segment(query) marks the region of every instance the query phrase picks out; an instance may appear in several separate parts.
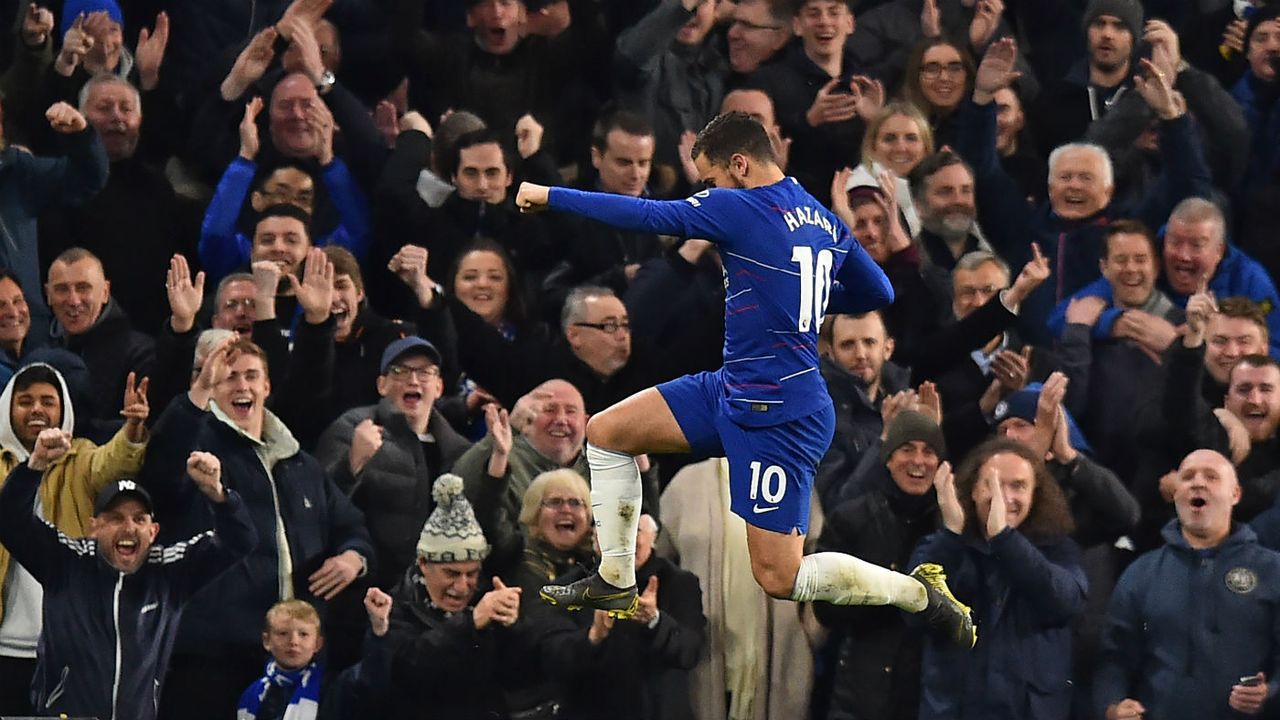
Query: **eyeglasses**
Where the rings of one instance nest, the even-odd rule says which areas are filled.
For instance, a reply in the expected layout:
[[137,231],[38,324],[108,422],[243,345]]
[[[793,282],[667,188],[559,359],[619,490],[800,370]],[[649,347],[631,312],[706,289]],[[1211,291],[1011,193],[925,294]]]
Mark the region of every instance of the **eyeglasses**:
[[631,327],[628,321],[607,320],[601,323],[575,322],[574,325],[580,327],[587,327],[602,331],[608,334],[615,334],[620,330],[630,333]]
[[573,510],[577,510],[585,507],[585,503],[581,498],[547,498],[541,501],[541,506],[550,509],[558,510],[566,508]]
[[397,380],[404,380],[411,376],[420,381],[424,382],[434,377],[440,377],[440,371],[437,367],[433,366],[417,368],[393,364],[388,367],[387,374]]
[[737,27],[744,31],[777,31],[781,30],[785,27],[781,25],[762,25],[753,23],[743,20],[734,19],[731,23],[730,27]]
[[944,64],[936,62],[930,62],[923,65],[920,71],[923,76],[930,78],[936,78],[940,76],[945,72],[950,75],[963,75],[966,71],[964,64],[958,61]]
[[225,301],[222,305],[222,309],[232,311],[236,311],[242,307],[249,312],[256,308],[256,303],[254,298],[233,298]]

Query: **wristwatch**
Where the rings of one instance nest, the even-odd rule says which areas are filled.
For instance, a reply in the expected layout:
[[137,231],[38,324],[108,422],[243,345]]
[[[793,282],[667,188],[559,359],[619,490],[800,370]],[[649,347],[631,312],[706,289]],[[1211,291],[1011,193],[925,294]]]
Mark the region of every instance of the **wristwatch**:
[[332,71],[326,70],[321,76],[315,87],[319,95],[326,95],[332,88],[336,82],[336,77]]

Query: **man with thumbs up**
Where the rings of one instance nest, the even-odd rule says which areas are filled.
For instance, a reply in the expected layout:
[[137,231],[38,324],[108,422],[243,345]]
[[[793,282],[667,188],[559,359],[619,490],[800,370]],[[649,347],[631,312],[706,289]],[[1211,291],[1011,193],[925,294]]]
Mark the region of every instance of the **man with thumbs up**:
[[[614,620],[603,611],[571,614],[541,611],[535,617],[542,632],[537,642],[549,676],[562,682],[565,714],[570,717],[583,716],[584,711],[592,716],[622,718],[689,716],[688,671],[696,665],[704,647],[706,619],[702,611],[701,589],[697,577],[652,552],[660,528],[654,518],[646,514],[640,517],[636,547],[637,587],[641,589],[637,611],[626,620]],[[569,582],[586,573],[577,568],[559,581]]]

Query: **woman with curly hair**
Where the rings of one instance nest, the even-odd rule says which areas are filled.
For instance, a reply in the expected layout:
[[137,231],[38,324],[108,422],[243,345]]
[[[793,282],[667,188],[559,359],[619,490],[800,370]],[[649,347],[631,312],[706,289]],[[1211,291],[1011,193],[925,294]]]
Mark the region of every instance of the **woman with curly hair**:
[[973,615],[978,624],[978,642],[971,654],[932,637],[927,640],[923,664],[921,720],[937,718],[999,720],[1066,720],[1071,710],[1072,620],[1084,610],[1087,584],[1076,544],[1069,537],[1074,525],[1064,494],[1036,452],[1017,442],[999,438],[977,447],[965,460],[955,478],[944,463],[934,478],[944,528],[923,540],[910,563],[935,563],[948,568],[948,584],[957,595],[973,603]]

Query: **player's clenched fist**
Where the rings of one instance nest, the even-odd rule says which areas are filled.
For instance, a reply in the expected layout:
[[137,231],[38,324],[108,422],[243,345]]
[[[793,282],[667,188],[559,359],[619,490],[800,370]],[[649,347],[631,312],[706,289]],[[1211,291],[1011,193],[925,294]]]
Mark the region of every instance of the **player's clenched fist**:
[[548,205],[549,191],[548,187],[527,182],[522,182],[516,197],[516,205],[523,212],[534,212],[545,209]]

